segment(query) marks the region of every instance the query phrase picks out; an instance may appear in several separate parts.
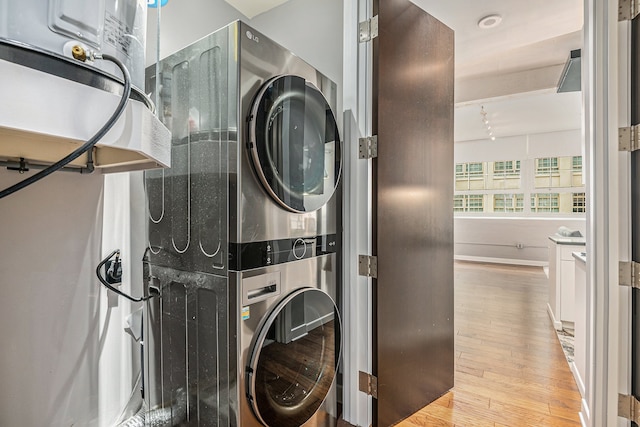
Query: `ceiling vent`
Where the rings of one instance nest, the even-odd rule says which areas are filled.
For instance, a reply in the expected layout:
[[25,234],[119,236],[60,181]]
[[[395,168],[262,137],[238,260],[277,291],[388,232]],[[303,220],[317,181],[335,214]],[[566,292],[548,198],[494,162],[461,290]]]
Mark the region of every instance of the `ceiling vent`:
[[581,49],[577,49],[571,51],[560,78],[557,89],[557,93],[566,92],[581,91]]

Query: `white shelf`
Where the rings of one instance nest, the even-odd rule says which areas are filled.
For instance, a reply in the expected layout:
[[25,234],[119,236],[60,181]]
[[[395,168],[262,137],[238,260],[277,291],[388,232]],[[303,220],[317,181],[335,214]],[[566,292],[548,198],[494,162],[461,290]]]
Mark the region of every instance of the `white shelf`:
[[[47,164],[55,162],[92,137],[97,130],[101,128],[114,111],[120,99],[120,95],[5,60],[0,60],[0,92],[6,102],[0,103],[0,160],[15,160],[21,157],[32,163]],[[170,166],[170,133],[143,102],[130,99],[126,110],[113,127],[96,146],[94,156],[95,169],[100,172],[115,172],[166,167]],[[70,166],[83,167],[86,163],[86,155],[72,162]]]

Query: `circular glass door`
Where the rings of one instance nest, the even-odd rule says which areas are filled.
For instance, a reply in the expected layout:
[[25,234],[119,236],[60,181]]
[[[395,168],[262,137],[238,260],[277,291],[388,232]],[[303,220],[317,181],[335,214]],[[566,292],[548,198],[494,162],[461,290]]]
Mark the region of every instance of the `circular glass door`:
[[341,170],[341,145],[336,121],[330,106],[319,89],[303,78],[291,75],[285,75],[270,80],[261,89],[256,97],[249,118],[249,145],[255,169],[267,192],[281,205],[290,211],[302,213],[314,211],[326,204],[335,191]]
[[246,376],[249,401],[257,418],[267,427],[300,427],[314,415],[323,403],[331,388],[335,377],[341,350],[341,326],[337,308],[330,296],[321,290],[312,288],[303,288],[285,297],[264,320],[257,332],[251,347]]

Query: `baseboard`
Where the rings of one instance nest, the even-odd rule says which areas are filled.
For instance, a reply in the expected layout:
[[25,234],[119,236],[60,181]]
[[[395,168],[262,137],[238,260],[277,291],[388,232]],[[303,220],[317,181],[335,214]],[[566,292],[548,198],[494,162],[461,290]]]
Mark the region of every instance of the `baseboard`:
[[560,321],[556,321],[554,314],[548,302],[547,304],[547,312],[552,322],[555,329],[559,331],[562,330],[562,322]]
[[503,264],[516,265],[531,266],[542,267],[548,266],[548,262],[546,261],[525,260],[521,259],[502,258],[488,257],[466,256],[464,255],[454,255],[455,260],[476,262],[489,263]]
[[337,423],[337,427],[355,427],[355,426],[351,424],[346,421],[343,420],[345,419],[340,418]]
[[569,365],[572,372],[581,396],[585,396],[585,388],[584,383],[579,372],[575,363],[576,362],[571,362]]
[[581,410],[579,414],[579,416],[582,427],[588,427],[590,424],[590,411],[588,407],[587,403],[585,399],[582,399],[581,404]]

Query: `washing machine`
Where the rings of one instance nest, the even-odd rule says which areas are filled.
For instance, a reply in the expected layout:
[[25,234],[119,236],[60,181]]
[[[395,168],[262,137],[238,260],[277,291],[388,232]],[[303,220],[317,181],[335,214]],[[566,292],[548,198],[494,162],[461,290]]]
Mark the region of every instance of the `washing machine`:
[[329,78],[255,29],[237,21],[174,53],[147,70],[147,90],[156,103],[159,117],[172,134],[172,168],[145,172],[149,240],[144,262],[144,278],[160,297],[147,302],[145,338],[145,378],[146,400],[150,413],[169,416],[165,425],[298,427],[335,426],[337,413],[336,371],[340,354],[341,330],[336,302],[339,298],[339,258],[341,145],[335,115],[337,87]]
[[237,284],[237,304],[241,315],[237,318],[239,373],[238,371],[239,425],[245,427],[269,426],[274,427],[327,427],[336,425],[338,414],[336,376],[342,346],[340,315],[335,303],[336,287],[336,253],[314,256],[310,258],[231,274],[233,282]]

